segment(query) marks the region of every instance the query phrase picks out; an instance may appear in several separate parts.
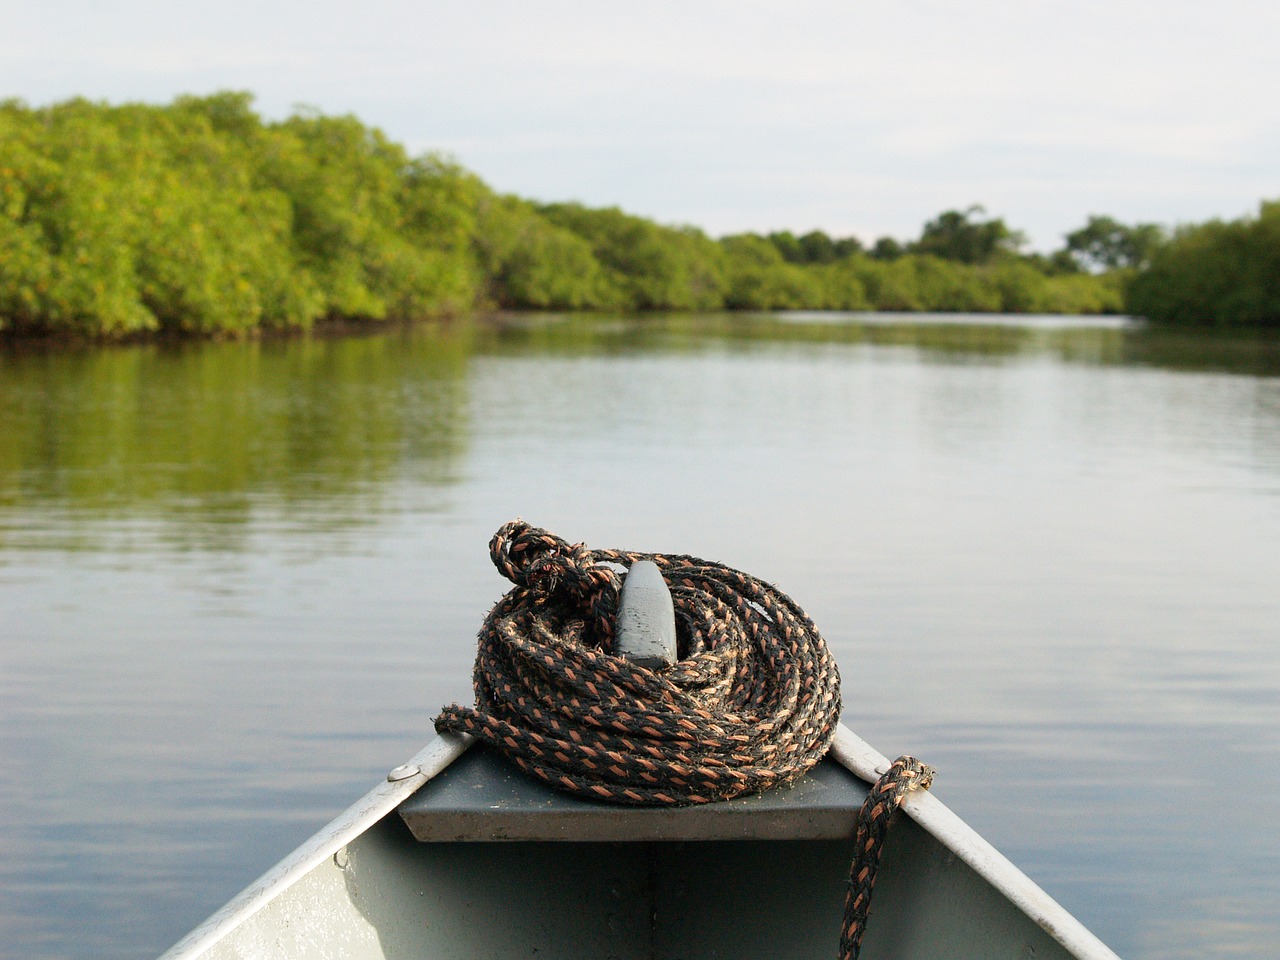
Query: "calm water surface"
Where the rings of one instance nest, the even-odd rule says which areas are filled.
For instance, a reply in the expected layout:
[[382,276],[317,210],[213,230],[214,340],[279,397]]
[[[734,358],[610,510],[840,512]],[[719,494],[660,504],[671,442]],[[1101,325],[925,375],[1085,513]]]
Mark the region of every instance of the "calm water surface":
[[560,318],[458,323],[358,338],[0,353],[0,956],[141,958],[160,952],[422,745],[440,704],[468,696],[475,630],[504,585],[487,560],[488,536],[515,515],[592,545],[695,553],[746,569],[787,589],[821,625],[843,668],[847,723],[887,754],[913,752],[940,768],[934,791],[1126,959],[1272,956],[1280,936],[1280,350],[1273,339],[1160,334],[1112,320],[802,315],[748,317]]

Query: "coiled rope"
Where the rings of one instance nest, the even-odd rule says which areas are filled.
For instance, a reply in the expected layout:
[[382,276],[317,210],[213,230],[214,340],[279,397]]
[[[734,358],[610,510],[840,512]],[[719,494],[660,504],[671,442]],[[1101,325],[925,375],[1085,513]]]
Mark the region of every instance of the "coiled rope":
[[[435,720],[436,730],[467,733],[497,748],[525,772],[557,788],[591,799],[642,805],[690,805],[729,799],[795,780],[823,757],[838,726],[841,704],[838,668],[816,626],[791,598],[753,576],[691,556],[587,549],[517,519],[499,529],[489,544],[493,563],[515,586],[490,612],[481,628],[474,674],[476,707],[447,706]],[[641,559],[655,562],[671,590],[681,660],[655,671],[612,653],[622,572]],[[873,788],[858,817],[840,957],[857,958],[885,830],[909,789],[928,786],[932,772],[911,758],[900,758]]]

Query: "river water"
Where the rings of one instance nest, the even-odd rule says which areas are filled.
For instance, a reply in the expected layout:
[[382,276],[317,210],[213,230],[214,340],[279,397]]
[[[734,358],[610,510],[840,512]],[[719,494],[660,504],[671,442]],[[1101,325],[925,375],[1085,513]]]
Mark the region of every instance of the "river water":
[[939,769],[934,792],[1118,952],[1131,960],[1271,956],[1280,934],[1280,344],[1273,337],[1167,334],[1115,319],[791,314],[778,316],[526,317],[432,325],[360,337],[0,352],[0,956],[142,958],[161,951],[423,745],[441,704],[468,697],[475,630],[505,586],[486,558],[489,535],[516,515],[590,545],[693,553],[750,571],[786,589],[820,625],[842,666],[846,723],[889,756],[911,751]]

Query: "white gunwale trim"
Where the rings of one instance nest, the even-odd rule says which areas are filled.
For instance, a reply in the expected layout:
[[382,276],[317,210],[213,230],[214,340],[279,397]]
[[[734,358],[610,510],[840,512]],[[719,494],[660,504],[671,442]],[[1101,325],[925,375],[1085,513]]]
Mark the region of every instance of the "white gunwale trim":
[[[990,883],[1073,955],[1084,960],[1119,960],[1116,954],[929,791],[914,791],[907,796],[901,810]],[[838,728],[830,750],[831,757],[869,783],[873,783],[890,767],[890,761],[842,724]]]
[[[195,960],[306,874],[363,833],[463,754],[474,741],[467,735],[441,734],[404,765],[418,771],[400,780],[382,782],[297,848],[164,953],[159,960]],[[979,874],[1080,960],[1119,960],[1118,956],[930,792],[909,793],[901,810]],[[838,728],[830,750],[831,757],[870,784],[889,768],[889,760],[842,724]]]
[[470,736],[440,734],[404,765],[419,771],[401,779],[382,782],[246,888],[162,955],[160,960],[193,960],[203,955],[247,919],[325,860],[362,834],[465,752],[473,741]]

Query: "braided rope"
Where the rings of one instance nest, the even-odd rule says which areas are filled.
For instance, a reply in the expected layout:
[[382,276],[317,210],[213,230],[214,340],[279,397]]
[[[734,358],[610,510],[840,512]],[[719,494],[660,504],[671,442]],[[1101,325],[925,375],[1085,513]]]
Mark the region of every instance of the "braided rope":
[[[790,597],[746,573],[690,556],[587,549],[517,519],[500,528],[489,543],[494,566],[516,586],[494,606],[481,628],[473,680],[477,706],[448,705],[435,720],[436,730],[467,733],[497,748],[525,772],[554,787],[588,798],[638,805],[697,805],[755,793],[798,778],[826,754],[842,710],[837,666],[815,625]],[[658,671],[612,653],[622,570],[643,559],[657,564],[672,593],[681,660]],[[885,829],[907,788],[893,787],[860,812],[849,900],[841,944],[843,960],[856,958]],[[928,778],[916,772],[912,786],[927,786]],[[854,893],[854,877],[866,879]]]
[[873,889],[887,832],[907,794],[913,789],[929,789],[935,771],[912,756],[903,756],[894,761],[872,787],[858,814],[855,830],[855,855],[847,888],[839,954],[840,960],[857,960],[868,918]]

